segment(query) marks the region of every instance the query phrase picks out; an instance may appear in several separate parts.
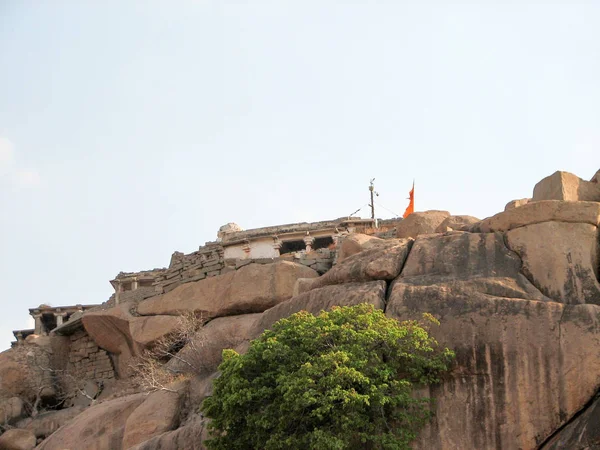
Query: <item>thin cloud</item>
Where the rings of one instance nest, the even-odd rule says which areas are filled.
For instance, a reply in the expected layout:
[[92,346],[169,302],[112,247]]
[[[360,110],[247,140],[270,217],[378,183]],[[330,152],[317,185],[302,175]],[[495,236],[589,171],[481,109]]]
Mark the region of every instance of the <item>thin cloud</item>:
[[11,141],[6,138],[0,137],[0,181],[4,181],[11,185],[24,188],[38,186],[41,182],[41,177],[39,173],[36,169],[28,168],[26,169],[17,167],[14,146]]

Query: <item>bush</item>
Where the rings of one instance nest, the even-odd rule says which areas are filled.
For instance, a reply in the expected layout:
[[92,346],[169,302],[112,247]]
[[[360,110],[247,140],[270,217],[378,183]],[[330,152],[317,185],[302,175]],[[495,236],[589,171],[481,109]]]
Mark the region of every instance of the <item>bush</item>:
[[[215,382],[213,396],[206,399],[203,405],[203,412],[211,419],[211,438],[205,444],[211,449],[405,449],[430,416],[430,400],[413,396],[413,386],[438,382],[440,375],[447,370],[454,355],[449,349],[437,350],[437,343],[428,333],[426,326],[416,321],[399,322],[389,318],[371,305],[365,304],[352,307],[337,307],[316,317],[304,311],[278,322],[253,342],[245,356],[225,349],[220,367],[222,374]],[[427,321],[436,321],[432,316],[427,315]]]

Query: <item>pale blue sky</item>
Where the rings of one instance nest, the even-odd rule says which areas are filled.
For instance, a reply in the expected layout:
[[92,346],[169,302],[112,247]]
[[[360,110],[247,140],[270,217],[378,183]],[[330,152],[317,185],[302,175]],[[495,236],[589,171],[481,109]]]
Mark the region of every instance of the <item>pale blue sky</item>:
[[[381,205],[402,214],[413,177],[416,181],[416,210],[437,209],[483,217],[499,212],[509,200],[530,196],[535,182],[557,170],[568,170],[588,180],[600,166],[600,2],[428,2],[308,1],[236,2],[60,1],[32,2],[0,0],[0,335],[0,349],[8,347],[14,329],[28,327],[28,308],[47,302],[55,306],[106,301],[112,290],[107,281],[119,272],[166,266],[173,250],[191,252],[206,241],[214,240],[219,226],[232,220],[245,228],[300,221],[322,220],[347,215],[368,202],[368,179],[375,177]],[[393,216],[380,208],[379,217]]]

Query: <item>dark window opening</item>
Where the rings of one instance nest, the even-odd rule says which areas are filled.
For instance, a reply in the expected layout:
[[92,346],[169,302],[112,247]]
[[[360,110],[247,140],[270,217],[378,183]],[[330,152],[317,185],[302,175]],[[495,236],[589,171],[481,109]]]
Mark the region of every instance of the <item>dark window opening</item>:
[[286,241],[282,242],[282,244],[280,248],[280,254],[284,254],[289,253],[301,251],[306,249],[306,246],[303,240],[299,240],[295,241]]
[[132,288],[132,283],[130,282],[125,282],[121,284],[122,291],[130,291]]
[[52,314],[42,314],[42,318],[41,319],[43,325],[44,331],[49,332],[56,328],[57,324],[56,317]]
[[151,287],[153,283],[153,280],[140,280],[139,283],[139,287]]
[[312,248],[315,250],[324,248],[328,248],[331,245],[333,245],[333,238],[329,236],[325,237],[323,237],[315,238]]

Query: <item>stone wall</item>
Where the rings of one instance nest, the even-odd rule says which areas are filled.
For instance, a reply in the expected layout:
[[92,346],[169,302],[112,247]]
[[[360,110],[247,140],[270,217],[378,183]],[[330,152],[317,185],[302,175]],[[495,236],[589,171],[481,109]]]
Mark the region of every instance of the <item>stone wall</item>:
[[157,294],[156,286],[152,285],[153,286],[145,286],[139,287],[134,290],[124,291],[119,294],[119,302],[121,303],[131,301],[138,302],[153,296]]
[[168,292],[172,290],[181,284],[191,282],[198,281],[208,277],[219,275],[224,267],[223,248],[220,244],[214,243],[208,243],[197,251],[187,255],[176,251],[172,256],[169,268],[163,273],[156,277],[153,286],[155,295]]
[[108,353],[104,350],[100,349],[84,330],[79,330],[70,336],[70,349],[67,370],[74,378],[82,380],[92,380],[111,379],[115,377],[113,365]]

